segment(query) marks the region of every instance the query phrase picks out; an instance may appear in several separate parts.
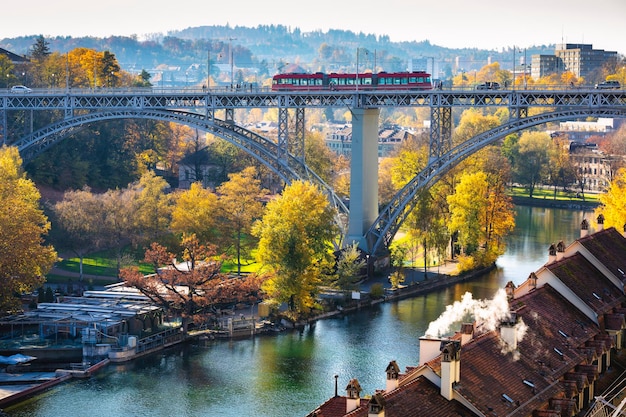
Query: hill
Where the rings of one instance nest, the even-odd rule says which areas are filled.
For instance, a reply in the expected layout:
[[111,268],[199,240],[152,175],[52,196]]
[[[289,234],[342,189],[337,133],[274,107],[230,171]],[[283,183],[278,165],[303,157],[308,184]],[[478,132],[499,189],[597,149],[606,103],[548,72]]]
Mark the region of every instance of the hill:
[[[503,68],[512,66],[513,50],[492,51],[473,48],[453,49],[431,44],[428,40],[408,42],[391,42],[388,36],[337,30],[305,32],[280,25],[260,25],[256,27],[205,26],[189,28],[164,34],[153,34],[145,38],[116,36],[104,38],[88,37],[56,37],[46,38],[51,50],[63,53],[78,47],[109,51],[115,54],[123,69],[130,71],[150,70],[162,66],[187,68],[194,65],[205,68],[210,58],[212,65],[228,65],[231,49],[235,65],[239,68],[258,68],[260,72],[275,73],[283,63],[296,63],[310,71],[337,71],[355,66],[358,47],[361,53],[360,61],[369,66],[388,71],[404,70],[411,66],[429,70],[435,67],[439,75],[448,76],[455,70],[471,71],[480,68],[490,62],[500,62]],[[37,36],[0,39],[0,47],[21,55],[27,55]],[[554,45],[542,45],[527,49],[527,55],[554,52]]]

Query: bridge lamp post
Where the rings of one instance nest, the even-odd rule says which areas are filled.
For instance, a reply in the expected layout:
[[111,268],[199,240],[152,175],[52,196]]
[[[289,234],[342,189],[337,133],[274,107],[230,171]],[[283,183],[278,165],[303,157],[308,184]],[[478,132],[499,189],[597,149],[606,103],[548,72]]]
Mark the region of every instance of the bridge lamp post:
[[232,40],[236,40],[238,38],[229,38],[229,50],[231,73],[231,90],[233,89],[234,85],[234,59],[232,47]]
[[210,49],[207,54],[207,88],[210,89]]

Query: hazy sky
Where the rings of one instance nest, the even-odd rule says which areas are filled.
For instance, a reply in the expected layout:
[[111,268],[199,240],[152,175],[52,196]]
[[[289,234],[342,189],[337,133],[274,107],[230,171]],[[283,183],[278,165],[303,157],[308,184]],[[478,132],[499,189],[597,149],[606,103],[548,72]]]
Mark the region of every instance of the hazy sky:
[[136,35],[140,38],[144,35],[206,25],[256,26],[260,24],[281,24],[304,31],[342,29],[378,35],[388,35],[392,41],[417,41],[428,40],[433,44],[450,48],[471,47],[497,50],[514,46],[522,48],[534,45],[544,45],[564,42],[593,44],[594,48],[626,54],[626,0],[533,0],[513,1],[491,0],[347,0],[293,0],[109,0],[102,2],[82,0],[19,0],[4,2],[0,14],[0,38],[33,35],[56,36],[83,36]]

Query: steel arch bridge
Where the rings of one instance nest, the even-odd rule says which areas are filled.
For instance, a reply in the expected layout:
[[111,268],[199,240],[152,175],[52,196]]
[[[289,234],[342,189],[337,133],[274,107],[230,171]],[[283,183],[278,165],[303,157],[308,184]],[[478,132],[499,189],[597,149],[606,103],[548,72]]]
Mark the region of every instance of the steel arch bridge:
[[514,132],[549,122],[565,121],[581,117],[607,117],[612,118],[626,117],[626,108],[598,109],[592,111],[580,109],[573,109],[546,113],[522,119],[514,119],[491,130],[487,131],[464,142],[455,147],[445,154],[432,161],[396,194],[391,201],[382,211],[376,221],[366,233],[369,253],[379,253],[388,247],[393,237],[417,202],[414,198],[418,192],[429,187],[462,161],[474,153]]
[[[31,94],[12,94],[0,91],[0,136],[2,144],[16,144],[26,161],[71,133],[97,121],[127,118],[142,118],[177,122],[215,134],[243,149],[266,165],[287,183],[297,179],[308,179],[320,185],[344,220],[349,215],[351,231],[355,220],[359,245],[370,254],[383,253],[413,206],[416,192],[434,183],[445,173],[474,152],[513,132],[549,122],[589,116],[624,117],[626,112],[626,90],[598,90],[581,88],[553,90],[496,90],[366,91],[345,92],[323,91],[276,92],[261,89],[247,91],[186,89],[180,90],[152,89],[58,90],[36,90]],[[367,131],[376,129],[380,108],[415,107],[429,107],[431,119],[429,165],[398,193],[389,205],[379,212],[377,201],[372,201],[371,194],[377,191],[376,179],[366,171],[376,164],[363,163],[356,172],[353,154],[351,170],[361,175],[353,175],[352,184],[360,183],[360,194],[351,191],[351,202],[355,209],[374,204],[376,213],[352,210],[351,214],[332,189],[307,168],[304,159],[304,112],[306,108],[348,108],[353,114],[353,141],[370,142],[361,150],[372,162],[371,153],[375,152],[377,132]],[[451,145],[453,110],[470,107],[486,108],[505,107],[509,109],[509,122],[493,130],[482,134],[452,149]],[[234,110],[253,108],[278,108],[278,140],[274,142],[239,126],[234,121]],[[43,110],[54,110],[61,115],[60,120],[36,132],[32,132],[12,142],[7,127],[8,113],[25,110],[32,112]],[[540,115],[528,117],[528,108],[537,108],[546,112]],[[225,111],[223,121],[214,117],[217,110]],[[296,129],[289,129],[290,117]]]
[[24,160],[29,160],[40,154],[59,141],[75,132],[84,128],[90,124],[103,121],[121,119],[148,119],[179,123],[213,134],[237,146],[247,152],[269,168],[286,183],[290,183],[296,180],[307,180],[319,186],[326,195],[332,205],[337,211],[339,218],[337,223],[344,224],[349,211],[346,206],[330,187],[300,159],[290,153],[282,154],[279,150],[277,144],[251,131],[230,122],[214,118],[208,118],[204,115],[192,112],[171,110],[128,110],[120,109],[99,111],[67,118],[57,122],[24,137],[14,143]]

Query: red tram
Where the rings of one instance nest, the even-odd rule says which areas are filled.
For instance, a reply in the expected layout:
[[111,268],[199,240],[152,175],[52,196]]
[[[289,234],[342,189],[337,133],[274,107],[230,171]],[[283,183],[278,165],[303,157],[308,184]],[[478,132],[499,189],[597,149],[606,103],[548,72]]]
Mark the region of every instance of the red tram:
[[272,79],[272,91],[306,91],[329,90],[333,91],[356,90],[428,90],[433,88],[430,74],[420,71],[415,72],[380,72],[376,74],[370,73],[333,73],[327,74],[318,72],[313,74],[303,73],[291,73],[277,74]]

